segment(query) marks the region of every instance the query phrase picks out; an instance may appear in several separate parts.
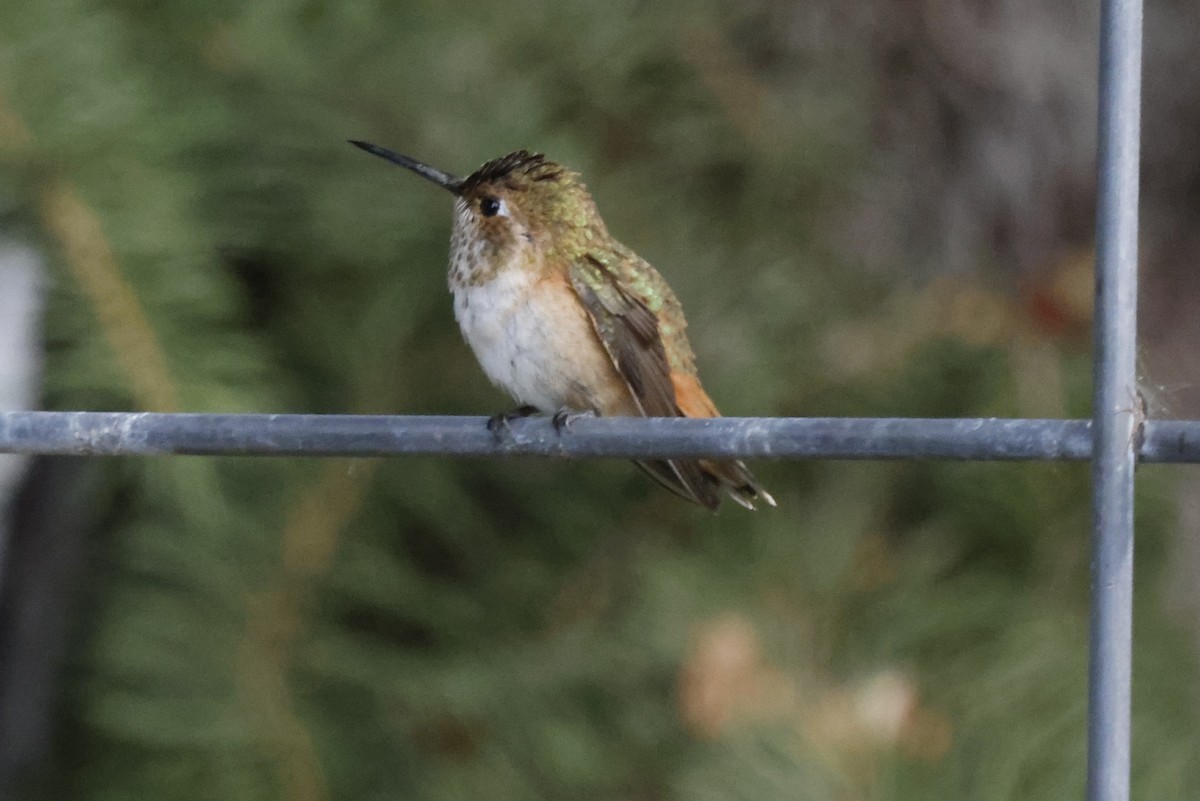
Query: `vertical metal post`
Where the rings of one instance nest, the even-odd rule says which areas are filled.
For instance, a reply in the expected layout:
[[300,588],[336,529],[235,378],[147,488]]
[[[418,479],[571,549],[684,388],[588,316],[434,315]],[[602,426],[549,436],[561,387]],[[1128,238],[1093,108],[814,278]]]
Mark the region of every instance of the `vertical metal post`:
[[1133,562],[1134,432],[1140,410],[1136,392],[1137,239],[1142,33],[1142,0],[1102,0],[1099,80],[1097,252],[1095,310],[1095,379],[1094,396],[1092,613],[1090,654],[1087,801],[1127,801],[1129,797]]

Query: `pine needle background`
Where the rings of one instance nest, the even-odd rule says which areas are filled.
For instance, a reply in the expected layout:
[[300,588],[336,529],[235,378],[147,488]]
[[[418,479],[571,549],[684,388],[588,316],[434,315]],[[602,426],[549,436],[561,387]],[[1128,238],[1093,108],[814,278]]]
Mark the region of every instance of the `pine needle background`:
[[[27,798],[288,799],[873,799],[1081,797],[1084,778],[1089,503],[1087,465],[778,463],[755,466],[781,509],[708,515],[660,493],[622,462],[152,458],[88,462],[89,565],[77,595],[51,753],[22,779]],[[612,231],[660,268],[685,302],[706,385],[729,415],[1085,416],[1090,412],[1086,315],[1052,292],[1069,322],[1046,326],[994,251],[942,270],[912,252],[880,268],[854,246],[853,208],[872,185],[887,75],[870,44],[881,3],[785,5],[516,0],[505,4],[43,0],[0,5],[0,224],[43,248],[54,262],[46,325],[46,409],[489,414],[509,402],[488,386],[454,326],[443,273],[451,211],[445,195],[344,145],[350,136],[379,142],[458,173],[515,148],[539,149],[583,172]],[[1196,644],[1163,600],[1175,514],[1171,473],[1147,467],[1139,478],[1133,782],[1137,798],[1193,798],[1200,792]],[[1057,287],[1084,280],[1067,257],[1045,268]]]

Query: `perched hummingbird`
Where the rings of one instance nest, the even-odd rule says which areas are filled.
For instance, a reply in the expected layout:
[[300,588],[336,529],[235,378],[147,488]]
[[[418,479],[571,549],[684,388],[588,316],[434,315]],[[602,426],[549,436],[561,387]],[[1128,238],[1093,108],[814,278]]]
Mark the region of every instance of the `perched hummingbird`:
[[[519,409],[492,417],[492,429],[513,418],[539,412],[552,414],[559,430],[581,415],[715,418],[719,413],[699,382],[681,305],[659,272],[609,234],[580,175],[540,155],[521,150],[486,163],[463,179],[381,147],[352,139],[351,144],[401,166],[450,191],[456,198],[449,262],[449,284],[460,329],[489,379],[522,405]],[[722,490],[743,507],[754,509],[754,501],[776,504],[740,460],[649,460],[636,462],[651,477],[680,496],[713,510],[719,505]]]

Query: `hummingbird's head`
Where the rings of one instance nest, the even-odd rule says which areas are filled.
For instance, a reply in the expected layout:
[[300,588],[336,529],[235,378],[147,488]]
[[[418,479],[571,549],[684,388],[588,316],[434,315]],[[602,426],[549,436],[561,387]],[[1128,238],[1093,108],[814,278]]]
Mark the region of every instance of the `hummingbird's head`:
[[465,178],[460,178],[384,148],[362,142],[351,141],[358,147],[406,168],[455,194],[454,248],[472,246],[484,248],[483,257],[495,263],[506,263],[517,253],[526,252],[532,257],[542,258],[564,243],[574,241],[578,232],[591,229],[594,235],[606,235],[602,221],[588,192],[578,174],[538,154],[523,150],[489,161]]

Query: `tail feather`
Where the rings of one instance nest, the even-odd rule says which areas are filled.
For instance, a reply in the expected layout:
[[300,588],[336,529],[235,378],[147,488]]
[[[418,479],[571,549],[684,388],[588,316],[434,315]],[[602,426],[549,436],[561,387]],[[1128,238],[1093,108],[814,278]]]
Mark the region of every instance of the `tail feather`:
[[775,499],[758,482],[742,461],[715,461],[654,460],[634,462],[640,469],[662,486],[679,496],[713,511],[719,506],[722,491],[738,504],[751,511],[755,510],[755,503],[764,503],[772,507],[777,505]]
[[731,499],[749,510],[755,510],[754,502],[761,502],[773,507],[777,506],[775,499],[757,480],[744,463],[739,460],[716,462],[706,460],[700,463],[705,472],[724,489]]
[[714,512],[719,505],[720,497],[717,486],[712,480],[710,475],[704,472],[698,462],[674,460],[655,460],[651,461],[635,461],[636,465],[647,475],[663,487],[684,499],[702,506]]
[[[719,497],[719,491],[724,490],[733,501],[750,510],[755,510],[754,503],[759,501],[775,508],[776,501],[759,483],[744,463],[739,460],[718,461],[704,460],[696,463],[715,497]],[[713,418],[721,416],[715,405],[704,390],[695,374],[673,371],[671,377],[677,407],[681,415],[692,418]],[[715,503],[711,506],[704,503],[709,508],[715,508]]]

